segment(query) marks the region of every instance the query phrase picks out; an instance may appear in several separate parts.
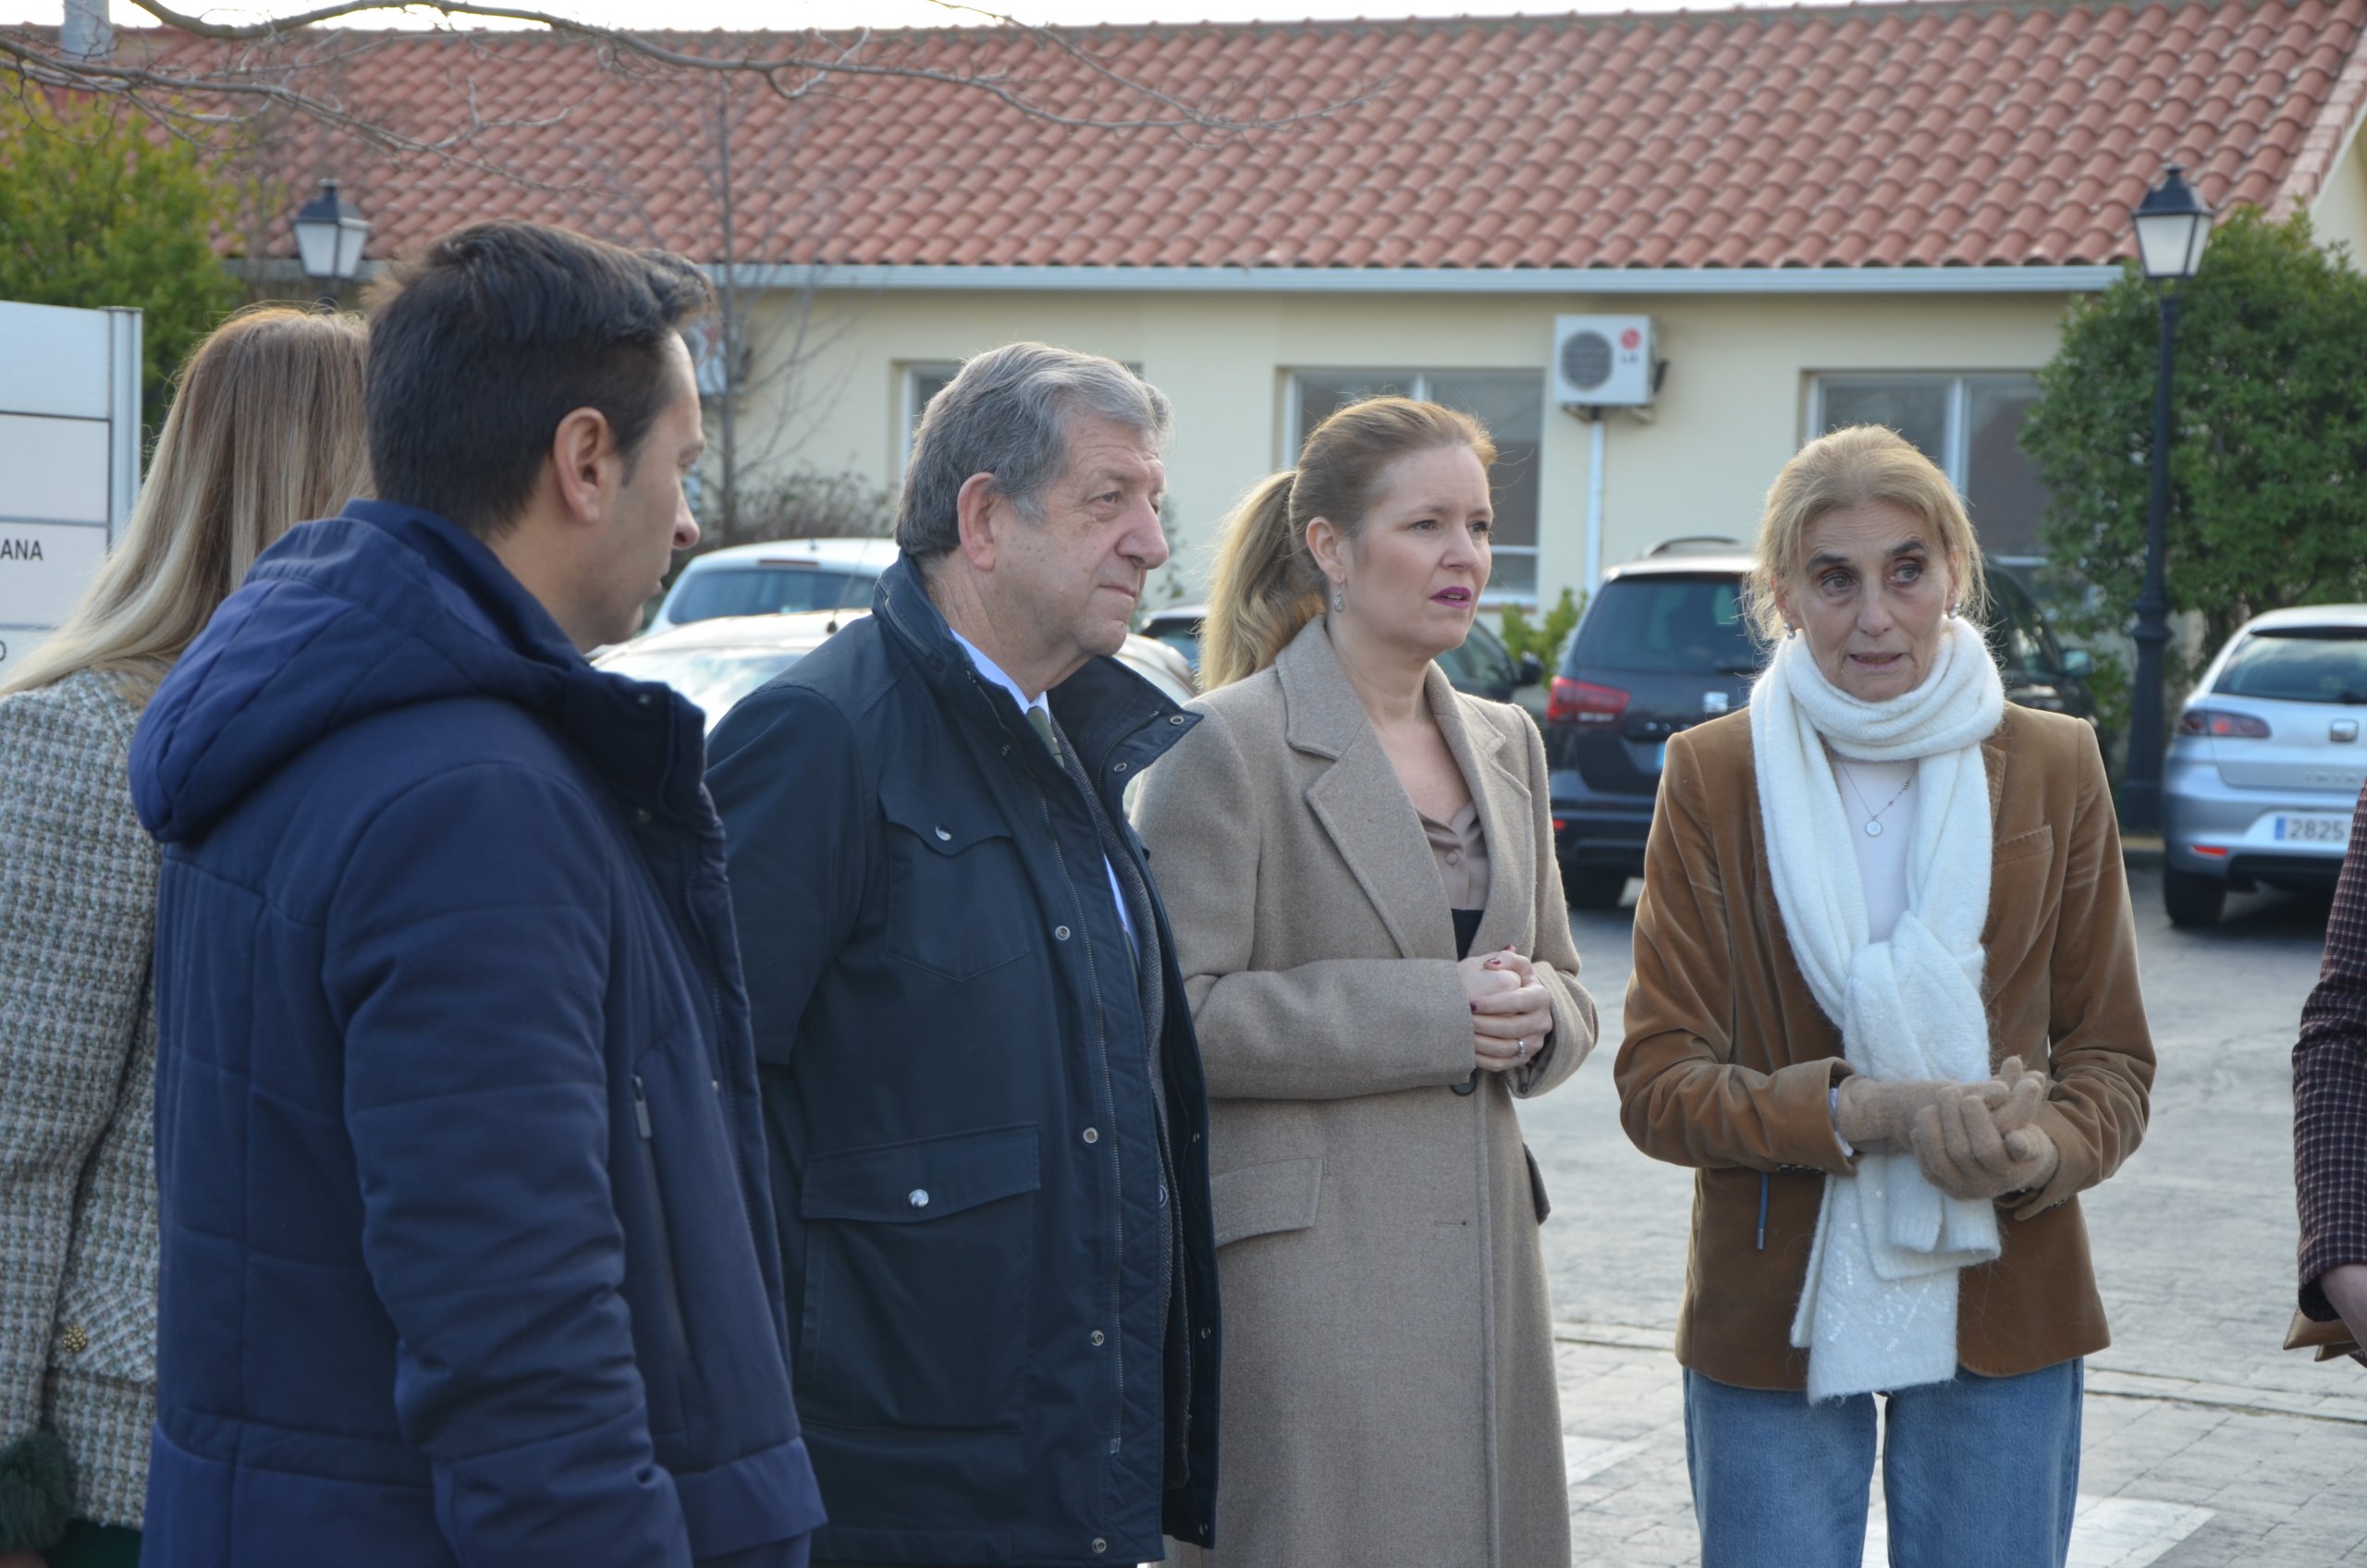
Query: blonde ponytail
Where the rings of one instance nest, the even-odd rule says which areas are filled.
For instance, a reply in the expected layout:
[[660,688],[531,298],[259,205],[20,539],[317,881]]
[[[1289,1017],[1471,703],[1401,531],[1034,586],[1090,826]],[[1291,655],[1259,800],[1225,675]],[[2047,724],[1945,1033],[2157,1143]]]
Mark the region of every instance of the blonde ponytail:
[[1323,517],[1353,539],[1359,532],[1390,465],[1413,453],[1442,447],[1467,446],[1486,471],[1498,457],[1486,428],[1468,414],[1436,404],[1385,395],[1345,405],[1323,420],[1305,439],[1297,468],[1275,473],[1259,483],[1221,523],[1201,646],[1200,685],[1209,692],[1266,668],[1309,621],[1323,613],[1327,584],[1306,543],[1307,525]]
[[1229,684],[1263,669],[1322,607],[1321,579],[1306,552],[1302,532],[1293,526],[1291,500],[1295,471],[1282,471],[1261,481],[1223,521],[1212,574],[1209,605],[1202,633],[1200,680],[1204,691]]

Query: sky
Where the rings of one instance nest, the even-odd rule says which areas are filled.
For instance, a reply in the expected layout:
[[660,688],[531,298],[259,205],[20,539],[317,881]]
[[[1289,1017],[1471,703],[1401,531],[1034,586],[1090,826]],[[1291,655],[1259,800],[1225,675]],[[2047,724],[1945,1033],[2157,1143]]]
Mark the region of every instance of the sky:
[[[1673,0],[987,0],[1027,22],[1065,25],[1114,22],[1384,18],[1409,16],[1501,15],[1524,9],[1536,14],[1734,8],[1719,5],[1684,6]],[[548,6],[602,25],[682,28],[927,27],[985,20],[981,13],[918,0],[545,0]],[[177,8],[202,7],[205,14],[244,20],[309,9],[309,0],[263,9],[251,4],[203,6],[203,0],[177,0]],[[59,0],[0,0],[0,21],[55,21],[63,8]],[[137,25],[145,16],[125,0],[115,0],[112,11],[120,25]],[[434,14],[422,11],[411,25],[433,25]],[[384,12],[363,18],[369,25],[388,25]]]

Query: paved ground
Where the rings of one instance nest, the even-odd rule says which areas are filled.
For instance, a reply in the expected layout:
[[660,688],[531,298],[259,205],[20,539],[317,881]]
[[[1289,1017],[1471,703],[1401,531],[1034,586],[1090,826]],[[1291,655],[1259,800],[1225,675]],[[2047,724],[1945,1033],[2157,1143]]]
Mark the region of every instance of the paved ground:
[[[2301,1568],[2367,1562],[2367,1371],[2349,1362],[2318,1365],[2278,1349],[2291,1309],[2295,1231],[2290,1174],[2288,1051],[2323,940],[2325,902],[2265,895],[2232,900],[2226,922],[2209,934],[2172,931],[2161,914],[2155,873],[2133,871],[2148,1003],[2162,1062],[2148,1142],[2117,1178],[2084,1199],[2116,1344],[2091,1361],[2075,1568]],[[1605,1022],[1602,1051],[1562,1093],[1522,1111],[1527,1138],[1548,1173],[1556,1209],[1544,1232],[1555,1305],[1576,1562],[1600,1568],[1654,1568],[1697,1562],[1671,1333],[1683,1275],[1691,1176],[1637,1155],[1618,1128],[1609,1072],[1628,965],[1628,917],[1576,913],[1572,925]],[[1883,1562],[1877,1497],[1867,1562]]]

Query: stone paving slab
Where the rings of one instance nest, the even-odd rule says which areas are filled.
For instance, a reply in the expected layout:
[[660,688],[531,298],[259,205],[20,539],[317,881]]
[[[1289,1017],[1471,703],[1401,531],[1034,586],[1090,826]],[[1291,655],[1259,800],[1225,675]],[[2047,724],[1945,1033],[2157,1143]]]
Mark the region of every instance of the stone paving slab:
[[[2305,1568],[2367,1562],[2367,1420],[2340,1402],[2334,1415],[2296,1415],[2270,1409],[2203,1403],[2146,1390],[2103,1389],[2091,1378],[2086,1403],[2080,1496],[2069,1568]],[[1575,1562],[1581,1568],[1689,1568],[1699,1560],[1686,1467],[1680,1383],[1666,1335],[1633,1326],[1565,1323],[1555,1326]],[[1879,1473],[1870,1492],[1866,1568],[1886,1562]]]

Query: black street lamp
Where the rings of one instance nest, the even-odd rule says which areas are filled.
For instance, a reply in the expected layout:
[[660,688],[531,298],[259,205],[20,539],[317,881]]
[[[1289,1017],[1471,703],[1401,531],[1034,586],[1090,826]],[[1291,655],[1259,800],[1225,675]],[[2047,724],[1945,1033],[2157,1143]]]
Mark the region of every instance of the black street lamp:
[[2137,659],[2128,766],[2121,795],[2122,824],[2131,830],[2159,831],[2165,739],[2163,710],[2165,647],[2170,636],[2165,581],[2175,343],[2181,294],[2169,284],[2192,277],[2199,268],[2211,227],[2212,211],[2184,180],[2181,165],[2173,163],[2132,214],[2142,268],[2148,279],[2159,285],[2160,337],[2143,588],[2136,603]]
[[297,213],[291,223],[305,276],[323,286],[322,303],[332,309],[337,308],[337,286],[352,281],[359,275],[363,247],[371,226],[355,206],[340,195],[338,179],[325,179],[319,193]]

